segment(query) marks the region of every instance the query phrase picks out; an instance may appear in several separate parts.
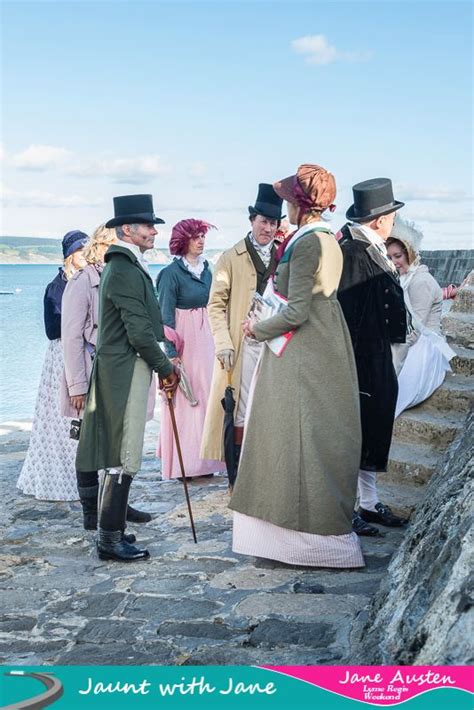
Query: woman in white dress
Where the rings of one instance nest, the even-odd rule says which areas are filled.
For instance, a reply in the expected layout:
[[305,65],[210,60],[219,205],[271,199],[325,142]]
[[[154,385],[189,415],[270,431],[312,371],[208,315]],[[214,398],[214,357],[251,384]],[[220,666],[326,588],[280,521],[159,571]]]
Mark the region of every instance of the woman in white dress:
[[64,364],[61,340],[61,310],[62,298],[67,282],[75,272],[85,265],[82,255],[82,249],[88,237],[85,233],[75,230],[66,234],[62,241],[64,263],[57,275],[47,287],[44,296],[44,319],[46,335],[50,341],[46,353],[41,376],[28,451],[16,486],[25,494],[34,496],[37,500],[62,501],[78,500],[75,469],[75,461],[77,441],[69,437],[71,419],[61,416],[60,398]]
[[411,316],[413,329],[405,344],[394,346],[394,361],[398,374],[399,390],[395,416],[427,399],[444,381],[446,372],[451,371],[449,362],[456,353],[449,347],[441,333],[441,322],[443,293],[441,287],[429,272],[428,267],[420,263],[419,247],[423,234],[412,225],[397,216],[390,238],[386,241],[387,253],[400,274],[400,281],[404,291],[405,304]]

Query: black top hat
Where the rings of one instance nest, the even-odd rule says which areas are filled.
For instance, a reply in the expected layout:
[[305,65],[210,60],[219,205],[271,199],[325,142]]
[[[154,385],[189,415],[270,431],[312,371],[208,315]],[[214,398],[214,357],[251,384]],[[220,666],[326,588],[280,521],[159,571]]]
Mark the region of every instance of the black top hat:
[[250,216],[257,215],[261,215],[268,218],[280,220],[283,218],[281,212],[283,200],[277,194],[271,184],[261,183],[259,185],[257,198],[254,206],[249,206],[248,208]]
[[346,211],[346,218],[354,222],[363,222],[384,215],[389,214],[403,207],[405,203],[394,200],[392,184],[391,180],[387,178],[375,178],[358,183],[352,187],[354,204]]
[[136,195],[129,195],[113,197],[115,217],[107,222],[105,226],[109,228],[121,225],[128,224],[143,223],[164,224],[165,221],[155,216],[153,208],[153,202],[152,195],[148,194],[140,194]]

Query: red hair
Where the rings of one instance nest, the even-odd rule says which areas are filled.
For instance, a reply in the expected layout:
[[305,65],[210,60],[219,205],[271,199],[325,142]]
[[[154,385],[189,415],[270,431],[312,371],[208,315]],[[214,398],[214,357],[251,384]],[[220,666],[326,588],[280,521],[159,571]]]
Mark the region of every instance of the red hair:
[[215,226],[203,220],[198,220],[191,218],[182,220],[173,226],[169,246],[169,250],[172,255],[183,256],[187,255],[190,240],[197,238],[202,235],[206,235],[209,230]]

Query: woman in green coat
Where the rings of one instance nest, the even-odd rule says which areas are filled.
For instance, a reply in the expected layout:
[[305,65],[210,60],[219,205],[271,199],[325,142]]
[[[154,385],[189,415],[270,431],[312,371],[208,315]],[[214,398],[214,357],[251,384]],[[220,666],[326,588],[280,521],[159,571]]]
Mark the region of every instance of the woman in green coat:
[[288,202],[288,216],[299,229],[284,244],[274,279],[274,290],[288,302],[276,315],[260,322],[244,321],[244,333],[272,346],[281,335],[291,334],[283,351],[278,355],[269,347],[265,348],[256,376],[238,477],[230,505],[234,511],[233,550],[240,553],[277,560],[291,564],[327,567],[361,567],[364,563],[357,536],[352,531],[352,513],[355,501],[361,441],[357,376],[350,337],[337,297],[337,289],[342,271],[342,255],[339,245],[320,214],[333,203],[336,191],[334,177],[320,166],[302,165],[295,175],[274,184],[275,191]]

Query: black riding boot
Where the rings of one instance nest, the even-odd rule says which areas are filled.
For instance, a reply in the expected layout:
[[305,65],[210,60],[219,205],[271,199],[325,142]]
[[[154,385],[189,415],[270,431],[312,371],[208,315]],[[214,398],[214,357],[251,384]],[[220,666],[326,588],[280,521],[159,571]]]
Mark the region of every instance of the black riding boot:
[[150,522],[152,518],[150,514],[146,512],[140,511],[136,509],[129,505],[128,505],[126,517],[127,522],[142,523]]
[[129,562],[149,558],[149,552],[145,549],[140,549],[126,541],[123,536],[123,530],[125,529],[128,498],[132,478],[123,472],[121,475],[105,473],[101,495],[98,535],[98,553],[100,559],[106,559]]
[[98,513],[97,506],[99,486],[95,484],[95,486],[86,487],[78,486],[78,491],[83,513],[83,526],[85,530],[97,530]]
[[[99,486],[97,485],[83,486],[79,485],[80,478],[84,479],[85,475],[80,472],[77,472],[79,497],[83,512],[83,526],[85,530],[97,530],[98,514],[98,500]],[[136,540],[135,534],[124,534],[123,537],[128,542],[133,544]]]

